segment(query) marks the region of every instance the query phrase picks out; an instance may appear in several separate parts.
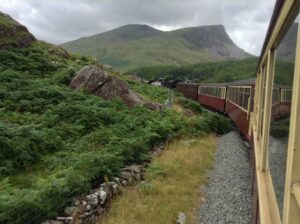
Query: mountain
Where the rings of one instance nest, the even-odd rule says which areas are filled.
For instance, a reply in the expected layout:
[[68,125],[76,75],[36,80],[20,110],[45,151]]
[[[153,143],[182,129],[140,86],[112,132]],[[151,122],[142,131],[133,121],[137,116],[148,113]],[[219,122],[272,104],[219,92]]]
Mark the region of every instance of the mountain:
[[220,25],[204,26],[188,28],[165,32],[158,30],[146,25],[127,25],[119,28],[92,36],[83,38],[62,44],[64,48],[73,52],[80,53],[86,55],[92,55],[102,63],[108,64],[121,71],[127,71],[139,67],[161,65],[183,65],[202,62],[217,61],[232,59],[244,59],[252,56],[234,44],[226,32],[224,26]]

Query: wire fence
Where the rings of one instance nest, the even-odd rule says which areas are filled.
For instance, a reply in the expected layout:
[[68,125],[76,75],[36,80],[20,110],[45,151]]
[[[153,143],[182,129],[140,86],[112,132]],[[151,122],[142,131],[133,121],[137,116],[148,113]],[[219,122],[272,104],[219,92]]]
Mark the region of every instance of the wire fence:
[[173,105],[174,98],[174,94],[172,90],[170,90],[169,95],[169,96],[166,100],[160,107],[160,112],[162,112],[168,109],[171,109]]

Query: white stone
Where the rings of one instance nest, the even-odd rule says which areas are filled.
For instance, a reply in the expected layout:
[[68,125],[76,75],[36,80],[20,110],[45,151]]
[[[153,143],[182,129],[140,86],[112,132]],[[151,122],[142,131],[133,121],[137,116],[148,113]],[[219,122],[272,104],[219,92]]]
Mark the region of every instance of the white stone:
[[82,205],[85,206],[87,205],[87,202],[86,201],[82,201]]
[[86,206],[86,210],[91,210],[91,206],[89,204]]
[[183,212],[179,212],[178,215],[178,217],[176,221],[177,224],[185,224],[186,220],[186,216]]
[[100,203],[103,204],[105,203],[107,197],[107,193],[102,189],[101,188],[99,192],[100,194],[100,199],[101,199]]

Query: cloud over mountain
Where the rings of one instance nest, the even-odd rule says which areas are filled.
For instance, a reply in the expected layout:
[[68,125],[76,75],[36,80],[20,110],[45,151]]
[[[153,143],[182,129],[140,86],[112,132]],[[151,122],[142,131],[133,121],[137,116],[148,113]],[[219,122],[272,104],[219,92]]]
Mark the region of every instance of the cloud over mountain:
[[0,10],[10,14],[16,19],[28,27],[35,36],[57,44],[75,39],[80,37],[102,32],[127,24],[147,24],[159,29],[170,30],[184,27],[206,25],[223,24],[231,37],[235,43],[247,51],[255,54],[259,54],[273,8],[275,0],[260,1],[262,0],[245,0],[241,1],[235,0],[212,0],[208,1],[190,0],[183,1],[179,0],[147,0],[143,1],[137,0],[88,0],[84,1],[78,0],[47,0],[43,1],[35,0],[1,0],[0,5]]

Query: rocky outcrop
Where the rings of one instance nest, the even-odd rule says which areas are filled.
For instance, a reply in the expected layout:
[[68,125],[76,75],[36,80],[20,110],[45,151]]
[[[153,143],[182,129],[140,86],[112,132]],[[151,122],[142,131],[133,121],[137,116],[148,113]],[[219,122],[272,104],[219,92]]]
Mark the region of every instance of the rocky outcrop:
[[36,40],[34,36],[28,31],[26,27],[20,24],[14,20],[8,15],[4,14],[0,12],[0,17],[1,21],[0,26],[0,50],[5,50],[17,47],[17,48],[21,48],[30,46],[32,42]]
[[[139,183],[139,182],[143,183],[146,165],[147,167],[149,160],[141,164],[134,164],[124,167],[120,172],[119,176],[113,178],[109,181],[102,183],[100,182],[96,184],[99,186],[91,190],[90,190],[89,194],[80,196],[74,199],[72,204],[68,207],[66,207],[64,213],[60,216],[55,219],[51,220],[46,220],[40,224],[90,224],[101,223],[107,212],[110,208],[112,199],[121,194],[124,187],[135,185]],[[163,152],[164,146],[162,145],[156,145],[150,155],[152,158],[156,158]]]
[[142,165],[131,165],[122,169],[120,177],[116,177],[111,181],[106,182],[101,184],[99,188],[92,189],[88,195],[83,195],[76,199],[74,201],[69,207],[66,207],[63,216],[56,217],[56,220],[48,220],[43,222],[42,224],[92,224],[96,223],[103,218],[109,207],[112,199],[121,193],[121,189],[128,185],[132,185],[136,183],[143,178],[144,173],[144,169]]
[[139,105],[143,105],[149,108],[154,110],[159,108],[159,105],[152,102],[147,101],[141,96],[131,90],[126,82],[108,74],[107,72],[96,66],[85,66],[78,72],[71,82],[70,87],[75,90],[83,90],[101,97],[107,100],[111,100],[116,97],[120,97],[124,101],[128,107],[131,107]]

